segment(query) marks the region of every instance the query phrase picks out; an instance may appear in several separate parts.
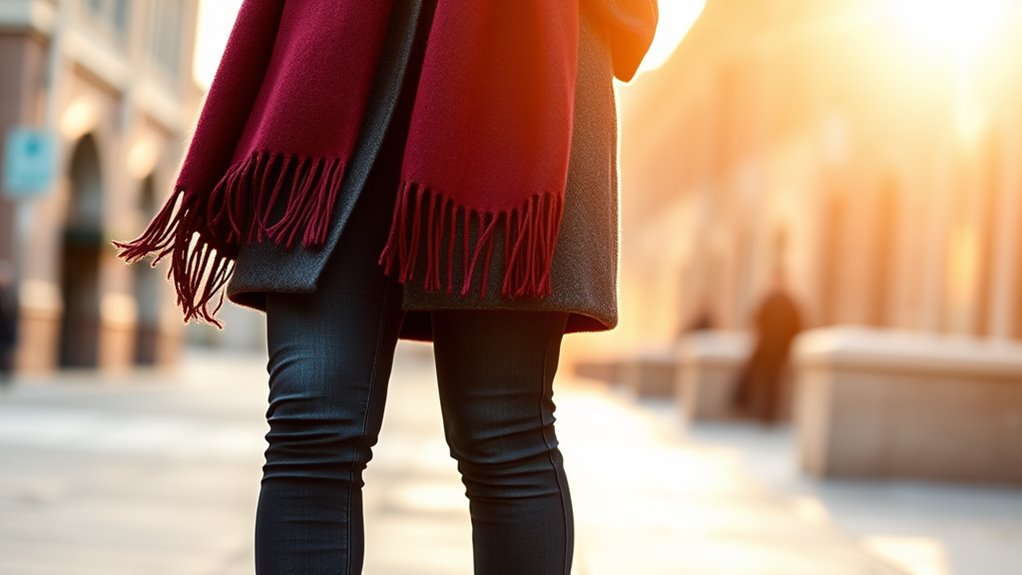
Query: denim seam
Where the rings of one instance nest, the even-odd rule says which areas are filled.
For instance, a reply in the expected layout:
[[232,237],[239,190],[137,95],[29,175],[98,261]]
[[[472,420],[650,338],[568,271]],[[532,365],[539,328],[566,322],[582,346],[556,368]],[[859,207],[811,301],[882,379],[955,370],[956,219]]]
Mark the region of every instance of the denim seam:
[[[564,491],[557,468],[552,455],[552,448],[547,438],[546,427],[543,415],[543,402],[549,362],[550,349],[556,336],[554,332],[559,323],[556,314],[547,314],[552,320],[543,359],[542,377],[540,381],[541,387],[539,398],[539,415],[541,426],[541,435],[547,448],[547,455],[558,486],[558,495],[560,500],[564,530],[564,555],[562,568],[564,575],[568,575],[568,547],[569,539],[568,514],[565,506]],[[553,383],[551,376],[551,396]]]
[[349,471],[350,477],[348,488],[346,508],[347,517],[346,542],[347,547],[345,571],[346,575],[351,575],[351,560],[353,553],[351,548],[352,514],[351,502],[354,485],[354,475],[358,460],[359,449],[366,435],[367,422],[376,385],[376,381],[382,344],[385,321],[389,310],[387,304],[391,289],[391,282],[387,282],[384,287],[383,302],[377,328],[377,339],[373,359],[373,364],[370,372],[369,389],[367,396],[365,409],[362,420],[360,435],[355,445],[355,451]]

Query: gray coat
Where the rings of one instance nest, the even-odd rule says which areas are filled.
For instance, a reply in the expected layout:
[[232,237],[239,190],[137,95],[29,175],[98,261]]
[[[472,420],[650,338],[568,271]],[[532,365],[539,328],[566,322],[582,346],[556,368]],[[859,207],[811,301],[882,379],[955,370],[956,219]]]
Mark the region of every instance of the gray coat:
[[[582,10],[575,115],[564,213],[551,270],[552,295],[541,299],[508,299],[500,297],[501,258],[494,258],[487,298],[481,299],[476,288],[463,298],[456,294],[427,293],[413,284],[404,285],[403,306],[408,312],[401,337],[412,339],[431,339],[428,311],[443,309],[543,310],[570,312],[568,332],[609,330],[618,322],[616,295],[619,233],[615,103],[612,80],[614,71],[608,25],[597,11]],[[379,152],[387,126],[393,115],[411,53],[423,0],[397,2],[361,135],[334,211],[326,243],[322,248],[289,250],[269,242],[241,246],[226,297],[236,304],[265,311],[264,292],[312,292],[316,287],[317,280],[364,186]],[[494,246],[495,253],[502,253],[501,237]]]

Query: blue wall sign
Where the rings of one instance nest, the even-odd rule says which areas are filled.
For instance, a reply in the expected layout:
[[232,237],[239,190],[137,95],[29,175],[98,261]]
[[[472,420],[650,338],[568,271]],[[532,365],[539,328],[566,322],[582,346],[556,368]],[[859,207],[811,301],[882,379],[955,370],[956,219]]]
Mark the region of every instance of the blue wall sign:
[[51,131],[43,129],[16,127],[8,131],[4,144],[3,165],[3,188],[7,196],[13,199],[27,199],[40,196],[47,192],[53,185],[56,173],[55,156],[55,137]]

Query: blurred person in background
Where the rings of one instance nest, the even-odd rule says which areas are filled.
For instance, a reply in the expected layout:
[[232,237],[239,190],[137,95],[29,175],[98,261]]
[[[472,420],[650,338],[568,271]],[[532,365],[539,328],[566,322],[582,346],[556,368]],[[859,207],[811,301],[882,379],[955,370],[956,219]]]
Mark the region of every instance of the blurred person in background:
[[754,325],[756,340],[752,353],[740,372],[735,395],[735,404],[742,411],[765,424],[777,423],[781,406],[786,370],[792,342],[804,326],[797,304],[787,288],[784,270],[778,267],[774,272],[772,287],[760,303],[754,316]]
[[617,226],[615,77],[630,80],[648,48],[657,22],[656,0],[493,0],[466,2],[447,0],[308,0],[300,2],[245,1],[240,10],[170,200],[137,240],[116,243],[126,261],[167,257],[186,321],[196,317],[213,323],[223,297],[266,313],[269,359],[269,428],[255,528],[257,574],[348,574],[361,572],[363,553],[362,473],[378,438],[396,343],[401,338],[433,341],[446,439],[466,487],[472,521],[476,574],[569,574],[573,548],[573,511],[554,426],[552,384],[564,333],[609,330],[617,323],[616,290]]
[[13,382],[14,353],[17,344],[18,328],[18,306],[13,266],[5,260],[0,260],[0,388],[7,389]]

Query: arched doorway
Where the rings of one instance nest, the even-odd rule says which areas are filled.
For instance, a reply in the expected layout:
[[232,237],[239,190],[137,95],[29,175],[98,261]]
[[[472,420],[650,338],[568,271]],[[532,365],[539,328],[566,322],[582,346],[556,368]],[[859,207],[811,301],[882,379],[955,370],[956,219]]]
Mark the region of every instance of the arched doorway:
[[[137,364],[152,365],[156,363],[159,334],[159,294],[161,275],[153,270],[147,265],[135,265],[133,272],[134,298],[137,306],[137,315],[134,359]],[[139,199],[139,210],[147,219],[156,213],[158,207],[155,190],[155,177],[151,174],[142,181]]]
[[104,207],[102,172],[98,148],[93,136],[85,135],[75,144],[70,161],[70,189],[66,221],[62,238],[61,261],[61,291],[63,303],[59,358],[61,367],[95,367],[98,363],[100,332],[100,308],[99,285],[101,256],[103,244],[102,217]]

